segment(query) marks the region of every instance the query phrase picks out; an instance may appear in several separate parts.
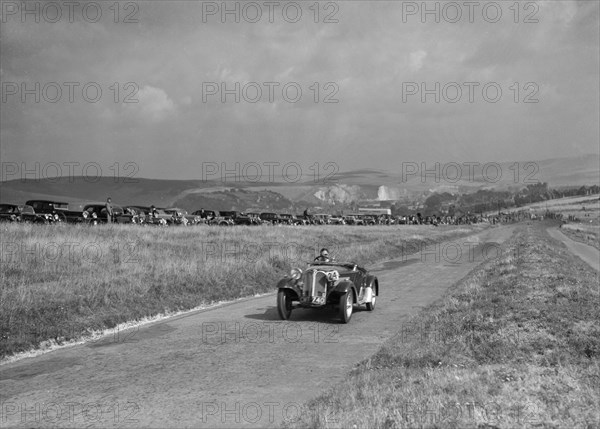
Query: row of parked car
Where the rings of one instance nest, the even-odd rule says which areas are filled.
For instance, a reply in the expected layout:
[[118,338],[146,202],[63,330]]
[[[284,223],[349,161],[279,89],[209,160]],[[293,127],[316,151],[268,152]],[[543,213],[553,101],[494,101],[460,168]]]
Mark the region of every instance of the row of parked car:
[[[24,205],[6,204],[0,204],[0,220],[5,221],[42,223],[46,224],[59,222],[68,223],[83,223],[93,225],[108,222],[108,215],[105,203],[94,203],[86,204],[79,210],[72,210],[66,202],[42,200],[29,200]],[[176,208],[157,208],[153,206],[121,206],[112,204],[111,222],[127,224],[140,224],[173,225],[177,224],[186,225],[206,222],[200,216],[196,215],[188,215],[186,211]]]
[[[408,223],[405,218],[383,215],[353,214],[339,216],[328,214],[298,215],[283,213],[249,211],[247,212],[233,211],[197,210],[190,214],[185,210],[178,208],[162,208],[151,206],[121,206],[113,204],[111,222],[126,224],[177,225],[191,226],[200,224],[226,226],[239,225],[347,225],[366,225]],[[84,205],[78,210],[72,210],[66,202],[42,200],[29,200],[24,205],[6,204],[0,204],[0,221],[44,223],[44,224],[61,222],[68,223],[82,223],[94,225],[109,222],[105,203],[92,203]]]

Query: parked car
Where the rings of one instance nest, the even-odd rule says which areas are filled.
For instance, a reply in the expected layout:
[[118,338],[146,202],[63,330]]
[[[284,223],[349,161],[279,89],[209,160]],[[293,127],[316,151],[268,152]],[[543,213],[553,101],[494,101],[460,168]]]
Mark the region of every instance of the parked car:
[[[108,219],[105,204],[101,203],[95,203],[91,204],[86,204],[83,209],[84,215],[89,221],[91,224],[106,223]],[[112,222],[116,223],[125,224],[136,223],[133,219],[137,216],[129,211],[125,211],[121,206],[113,204],[112,207],[113,211]]]
[[346,223],[346,222],[343,216],[332,215],[329,219],[329,224],[334,225],[345,225]]
[[168,208],[163,210],[174,218],[174,225],[179,225],[190,226],[195,225],[202,222],[200,216],[195,215],[191,215],[185,210],[178,208]]
[[226,226],[231,226],[235,225],[234,219],[230,217],[226,217],[222,215],[222,212],[218,211],[213,212],[215,213],[214,217],[209,221],[209,225]]
[[167,226],[173,224],[174,222],[172,215],[168,214],[162,209],[154,207],[152,211],[152,207],[144,206],[129,206],[128,208],[138,213],[138,219],[143,220],[143,225]]
[[123,207],[124,212],[130,214],[132,217],[132,223],[140,224],[144,224],[146,221],[146,213],[142,209],[135,206],[127,206]]
[[396,217],[396,223],[402,225],[408,224],[408,220],[407,216],[401,215],[397,216]]
[[377,223],[375,217],[371,215],[362,215],[364,214],[358,215],[360,219],[361,219],[364,225],[374,225]]
[[68,210],[68,203],[64,202],[60,202],[47,200],[29,200],[24,204],[32,207],[36,214],[51,215],[50,217],[46,217],[49,222],[66,222],[67,218],[65,212],[69,211]]
[[301,308],[337,309],[338,315],[343,323],[348,323],[353,313],[354,305],[364,305],[368,311],[374,311],[376,299],[379,294],[379,285],[377,277],[371,274],[364,268],[354,263],[314,262],[308,266],[304,272],[298,268],[293,268],[289,275],[278,281],[277,306],[278,314],[282,320],[290,319],[293,309]]
[[212,210],[209,210],[201,209],[196,211],[192,212],[192,215],[199,216],[200,218],[205,220],[209,220],[217,216],[216,212]]
[[233,222],[233,224],[237,224],[236,220],[239,216],[239,212],[237,211],[219,211],[219,216],[223,218],[224,220]]
[[228,220],[232,220],[235,225],[258,225],[262,224],[262,222],[257,215],[236,211],[220,211],[219,213],[223,218]]
[[279,213],[280,223],[288,225],[295,225],[294,219],[294,215],[287,213],[281,213],[280,215]]
[[252,225],[263,225],[270,224],[270,222],[264,221],[260,216],[261,213],[257,211],[253,211],[252,209],[243,213],[250,219]]
[[[40,200],[32,200],[32,205],[37,212],[41,211],[47,214],[50,214],[54,216],[54,221],[69,223],[95,223],[96,221],[90,216],[88,214],[82,206],[78,204],[73,204],[79,207],[76,209],[72,209],[72,204],[61,202]],[[104,206],[104,202],[100,205]]]
[[36,214],[32,206],[28,205],[0,204],[0,221],[17,222],[49,223],[51,215]]
[[[70,203],[66,209],[62,208],[61,209],[67,223],[87,224],[91,225],[95,225],[99,223],[96,213],[90,211],[86,211],[85,206],[78,205],[78,209],[72,209]],[[104,203],[100,204],[100,205],[104,206]]]
[[234,225],[234,221],[230,218],[226,218],[221,215],[219,211],[202,209],[194,212],[192,214],[200,217],[205,223],[209,225],[226,226],[230,226]]
[[351,225],[355,225],[360,226],[364,225],[364,221],[361,219],[359,215],[353,214],[347,214],[349,215],[344,215],[344,217],[346,224]]
[[266,222],[274,225],[278,225],[282,223],[283,219],[276,213],[268,212],[264,212],[260,213],[260,219]]
[[322,225],[330,224],[330,221],[331,215],[329,214],[320,213],[318,214],[311,215],[313,224]]
[[294,225],[307,225],[309,224],[309,220],[304,217],[304,215],[293,215],[294,223]]

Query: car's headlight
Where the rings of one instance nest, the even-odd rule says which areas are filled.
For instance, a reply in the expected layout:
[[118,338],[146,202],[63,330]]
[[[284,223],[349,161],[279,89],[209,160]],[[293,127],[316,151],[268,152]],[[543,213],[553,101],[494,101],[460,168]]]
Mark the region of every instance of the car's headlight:
[[292,268],[292,269],[290,272],[290,276],[291,278],[296,280],[300,279],[302,274],[302,270],[298,268]]
[[83,211],[82,213],[82,217],[85,219],[87,219],[88,215],[88,212],[87,211]]
[[327,277],[329,281],[335,281],[339,280],[339,272],[336,270],[328,272],[327,273]]

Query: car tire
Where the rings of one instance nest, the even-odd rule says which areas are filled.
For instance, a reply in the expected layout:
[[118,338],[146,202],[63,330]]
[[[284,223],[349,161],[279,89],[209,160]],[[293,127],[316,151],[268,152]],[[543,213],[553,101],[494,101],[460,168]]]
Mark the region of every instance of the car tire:
[[277,309],[281,320],[289,320],[291,316],[292,310],[292,302],[291,298],[286,290],[279,290],[277,297]]
[[348,323],[352,315],[353,311],[353,306],[354,302],[352,290],[349,291],[341,295],[339,299],[339,313],[342,323]]
[[375,292],[373,291],[371,299],[371,302],[366,303],[366,308],[368,311],[372,311],[375,309],[376,297]]

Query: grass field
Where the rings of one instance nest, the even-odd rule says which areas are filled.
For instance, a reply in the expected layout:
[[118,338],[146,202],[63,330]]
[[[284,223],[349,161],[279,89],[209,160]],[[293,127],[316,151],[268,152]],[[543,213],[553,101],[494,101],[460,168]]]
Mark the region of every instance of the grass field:
[[294,265],[302,267],[316,256],[321,247],[327,247],[338,260],[356,261],[364,265],[399,256],[403,250],[420,242],[429,243],[462,235],[484,228],[486,225],[433,227],[429,226],[333,227],[216,227],[158,228],[120,225],[102,226],[95,228],[79,226],[3,224],[0,245],[0,358],[31,349],[48,340],[60,343],[88,335],[91,330],[111,329],[120,323],[193,308],[211,303],[273,291],[276,283]]
[[572,239],[592,246],[600,250],[600,198],[597,194],[593,196],[567,198],[550,201],[547,209],[552,212],[563,214],[563,219],[568,220],[570,215],[572,220],[561,226],[562,232]]
[[558,199],[535,203],[522,207],[509,210],[507,211],[517,211],[528,210],[542,216],[548,212],[562,215],[563,220],[567,222],[562,227],[562,232],[574,240],[590,245],[600,250],[600,195],[570,197]]
[[509,211],[516,211],[529,210],[541,215],[548,211],[554,213],[561,213],[566,221],[569,216],[579,219],[576,222],[598,226],[600,223],[600,195],[596,195],[569,197],[551,200],[535,203],[525,206],[508,210]]
[[293,423],[292,427],[335,428],[504,428],[527,427],[596,428],[600,426],[600,353],[599,294],[597,273],[573,257],[562,245],[555,242],[545,233],[545,222],[531,222],[522,225],[508,245],[513,251],[504,252],[504,257],[487,263],[450,291],[443,300],[425,309],[398,328],[398,334],[387,342],[374,356],[363,362],[339,385],[307,404],[300,420]]
[[568,236],[572,239],[589,245],[594,247],[600,250],[600,225],[590,225],[575,223],[565,224],[561,227],[562,232]]

